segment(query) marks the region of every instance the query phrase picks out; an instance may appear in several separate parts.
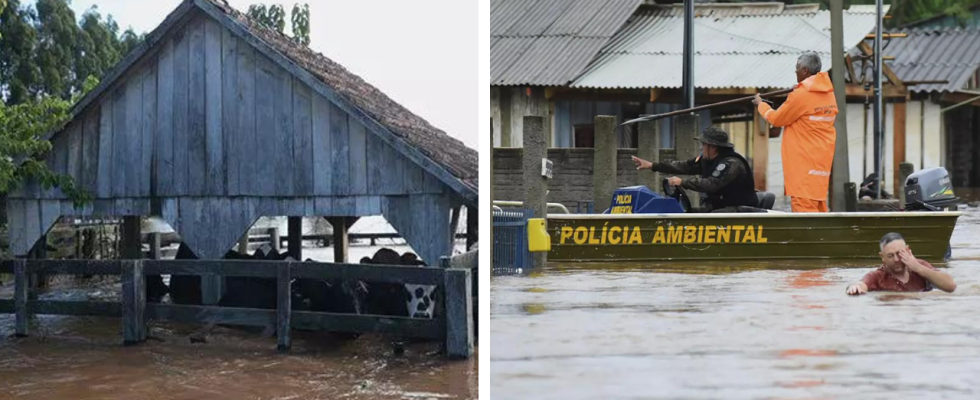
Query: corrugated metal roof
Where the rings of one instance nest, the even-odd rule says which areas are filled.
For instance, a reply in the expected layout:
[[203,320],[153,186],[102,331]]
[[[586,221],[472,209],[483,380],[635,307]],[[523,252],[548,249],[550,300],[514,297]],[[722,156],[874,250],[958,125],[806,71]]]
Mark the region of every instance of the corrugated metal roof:
[[[793,87],[796,83],[794,69],[798,55],[808,51],[821,53],[824,71],[830,68],[830,19],[828,11],[816,11],[816,7],[784,6],[780,3],[749,4],[740,8],[723,5],[695,5],[696,13],[703,16],[695,17],[695,86],[701,88],[751,87]],[[571,86],[585,88],[679,88],[682,84],[683,19],[674,7],[656,7],[639,13],[602,49],[599,56]],[[844,42],[848,47],[857,45],[875,26],[874,9],[852,7],[844,12]]]
[[635,11],[642,0],[494,0],[491,5],[491,85],[565,85],[581,73],[602,47]]
[[930,29],[917,29],[894,31],[908,33],[909,37],[893,40],[883,49],[882,54],[896,56],[895,60],[886,62],[902,81],[949,80],[947,84],[930,84],[909,86],[909,90],[916,93],[939,92],[950,92],[965,88],[970,77],[980,66],[980,30],[975,27],[966,29],[954,28]]

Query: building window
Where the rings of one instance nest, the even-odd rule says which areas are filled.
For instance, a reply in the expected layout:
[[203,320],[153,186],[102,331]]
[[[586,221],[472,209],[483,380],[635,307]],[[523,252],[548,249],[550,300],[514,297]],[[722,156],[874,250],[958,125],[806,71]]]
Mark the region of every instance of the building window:
[[594,147],[594,124],[576,124],[574,127],[574,146],[578,148],[589,148]]

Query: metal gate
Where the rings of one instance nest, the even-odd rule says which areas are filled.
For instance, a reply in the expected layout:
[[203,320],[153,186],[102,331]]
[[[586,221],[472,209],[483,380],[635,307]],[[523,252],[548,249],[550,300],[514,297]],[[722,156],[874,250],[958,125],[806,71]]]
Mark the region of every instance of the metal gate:
[[527,229],[527,220],[533,217],[533,209],[505,209],[493,211],[493,267],[492,271],[494,275],[503,275],[519,273],[531,267],[531,258],[528,246]]

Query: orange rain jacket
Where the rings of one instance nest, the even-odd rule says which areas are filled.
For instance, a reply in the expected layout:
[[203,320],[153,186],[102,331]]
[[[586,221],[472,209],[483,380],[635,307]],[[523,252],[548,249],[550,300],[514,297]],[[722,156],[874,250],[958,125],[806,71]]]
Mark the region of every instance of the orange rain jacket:
[[836,134],[834,123],[838,110],[832,84],[827,72],[821,72],[800,82],[781,107],[775,110],[763,101],[758,106],[758,111],[771,125],[778,127],[785,127],[781,151],[786,195],[820,201],[826,201],[835,148]]

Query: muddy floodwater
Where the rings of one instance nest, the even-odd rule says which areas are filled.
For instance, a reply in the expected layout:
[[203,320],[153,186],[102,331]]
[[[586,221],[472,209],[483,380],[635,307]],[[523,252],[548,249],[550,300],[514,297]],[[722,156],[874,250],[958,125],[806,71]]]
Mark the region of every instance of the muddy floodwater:
[[524,277],[495,277],[490,284],[491,317],[484,327],[484,377],[492,383],[483,398],[585,399],[683,398],[698,399],[961,399],[980,399],[980,211],[964,207],[952,238],[952,259],[945,265],[959,286],[954,293],[872,294],[855,297],[845,296],[845,286],[877,266],[789,263],[715,263],[650,265],[600,269],[575,264],[551,265],[547,270]]
[[[356,400],[379,399],[478,399],[478,355],[464,361],[447,361],[438,342],[406,343],[401,354],[394,354],[393,337],[365,335],[353,340],[322,333],[293,331],[292,350],[287,354],[276,353],[276,337],[263,336],[260,329],[242,329],[219,326],[205,336],[199,325],[151,322],[147,342],[133,347],[122,347],[122,319],[54,316],[38,316],[30,323],[30,338],[14,338],[14,315],[0,315],[0,399],[165,399],[169,400],[196,399],[349,399]],[[119,283],[85,283],[83,296],[98,297]],[[64,290],[54,299],[78,300],[79,290]],[[0,292],[9,299],[9,287]]]

